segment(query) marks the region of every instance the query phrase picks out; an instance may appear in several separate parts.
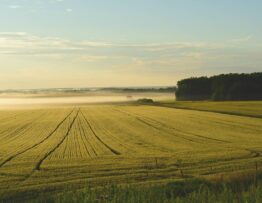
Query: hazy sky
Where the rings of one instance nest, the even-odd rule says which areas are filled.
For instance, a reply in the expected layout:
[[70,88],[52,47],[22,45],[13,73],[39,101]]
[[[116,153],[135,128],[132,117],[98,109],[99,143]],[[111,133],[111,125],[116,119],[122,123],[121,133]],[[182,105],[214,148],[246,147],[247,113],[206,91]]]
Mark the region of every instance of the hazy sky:
[[0,0],[0,89],[17,88],[113,86],[175,85],[177,80],[185,77],[232,72],[247,72],[262,71],[262,0],[256,0]]

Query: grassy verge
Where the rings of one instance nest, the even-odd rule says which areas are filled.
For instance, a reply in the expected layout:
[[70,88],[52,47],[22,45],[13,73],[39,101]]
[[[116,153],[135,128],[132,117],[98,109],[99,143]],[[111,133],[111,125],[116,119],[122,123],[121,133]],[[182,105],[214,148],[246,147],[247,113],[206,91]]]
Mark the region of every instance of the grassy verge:
[[246,116],[251,117],[262,118],[262,101],[241,101],[237,102],[233,101],[228,102],[224,102],[202,101],[198,102],[192,101],[193,102],[185,101],[164,101],[160,102],[157,102],[153,105],[160,106],[173,108],[186,109],[204,111],[220,113],[233,115]]
[[208,202],[247,202],[249,203],[262,202],[262,174],[253,174],[239,175],[239,174],[227,179],[214,179],[210,180],[198,179],[193,179],[171,183],[160,186],[119,186],[107,186],[103,188],[94,189],[88,188],[78,191],[65,192],[57,196],[49,197],[44,197],[35,202],[57,202],[61,203],[88,202],[110,202],[114,203],[127,202],[133,203],[140,202],[152,203],[167,202]]

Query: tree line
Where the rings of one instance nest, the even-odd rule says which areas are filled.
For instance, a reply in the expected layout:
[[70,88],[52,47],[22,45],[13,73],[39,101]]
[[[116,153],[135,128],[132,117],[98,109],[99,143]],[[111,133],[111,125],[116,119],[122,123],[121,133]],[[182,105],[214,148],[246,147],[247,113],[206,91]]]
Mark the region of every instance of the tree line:
[[258,73],[244,74],[232,74],[234,73],[227,74],[223,74],[215,76],[209,77],[194,77],[185,79],[178,81],[177,85],[176,96],[177,100],[213,100],[217,101],[230,100],[262,100],[262,72],[256,72]]
[[156,87],[146,88],[140,87],[142,88],[104,88],[100,90],[107,91],[117,92],[124,93],[142,93],[146,92],[145,93],[149,92],[158,93],[172,93],[176,91],[176,87]]

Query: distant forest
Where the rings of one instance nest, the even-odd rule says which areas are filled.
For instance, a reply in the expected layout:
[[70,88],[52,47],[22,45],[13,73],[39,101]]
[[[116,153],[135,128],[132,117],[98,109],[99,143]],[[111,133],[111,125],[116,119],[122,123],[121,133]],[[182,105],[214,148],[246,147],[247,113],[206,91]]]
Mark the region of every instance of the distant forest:
[[144,88],[140,87],[142,88],[104,88],[100,90],[109,91],[115,92],[128,93],[145,93],[149,92],[158,93],[174,93],[176,91],[176,87],[156,87],[148,88]]
[[225,74],[209,77],[195,77],[181,80],[177,83],[177,87],[176,94],[177,100],[213,100],[217,101],[230,100],[262,100],[262,71],[257,73],[245,74]]
[[57,88],[37,89],[31,89],[11,90],[13,89],[7,90],[0,90],[0,94],[20,94],[18,93],[27,94],[52,94],[50,93],[57,94],[64,94],[62,93],[71,94],[83,94],[93,92],[101,92],[101,91],[105,92],[124,93],[149,93],[147,92],[154,93],[174,93],[176,89],[176,87],[148,87],[132,88],[120,87],[114,88],[115,87],[111,88]]

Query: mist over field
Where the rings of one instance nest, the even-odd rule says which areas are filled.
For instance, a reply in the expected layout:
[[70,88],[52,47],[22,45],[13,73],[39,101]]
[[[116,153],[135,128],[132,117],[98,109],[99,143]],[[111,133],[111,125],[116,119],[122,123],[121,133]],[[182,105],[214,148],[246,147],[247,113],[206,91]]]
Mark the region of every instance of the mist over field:
[[141,94],[143,95],[135,95],[130,98],[130,96],[122,95],[112,95],[90,96],[83,96],[57,97],[53,97],[29,98],[0,98],[0,107],[11,106],[33,105],[40,104],[38,105],[59,104],[73,104],[71,105],[78,104],[104,103],[119,102],[128,102],[133,101],[147,97],[147,98],[151,98],[155,100],[155,101],[162,100],[167,100],[171,99],[173,95],[169,94],[163,95]]
[[0,107],[14,107],[25,106],[30,107],[30,105],[56,105],[54,104],[61,105],[66,104],[68,105],[104,103],[134,102],[140,99],[147,98],[153,99],[155,101],[175,99],[175,92],[170,91],[162,93],[157,89],[152,92],[143,90],[142,92],[136,91],[129,92],[125,92],[121,91],[116,92],[112,91],[102,91],[100,90],[84,92],[78,91],[69,92],[61,91],[60,92],[54,91],[43,92],[42,90],[34,93],[30,92],[25,92],[17,91],[11,93],[9,92],[3,92],[0,95]]

